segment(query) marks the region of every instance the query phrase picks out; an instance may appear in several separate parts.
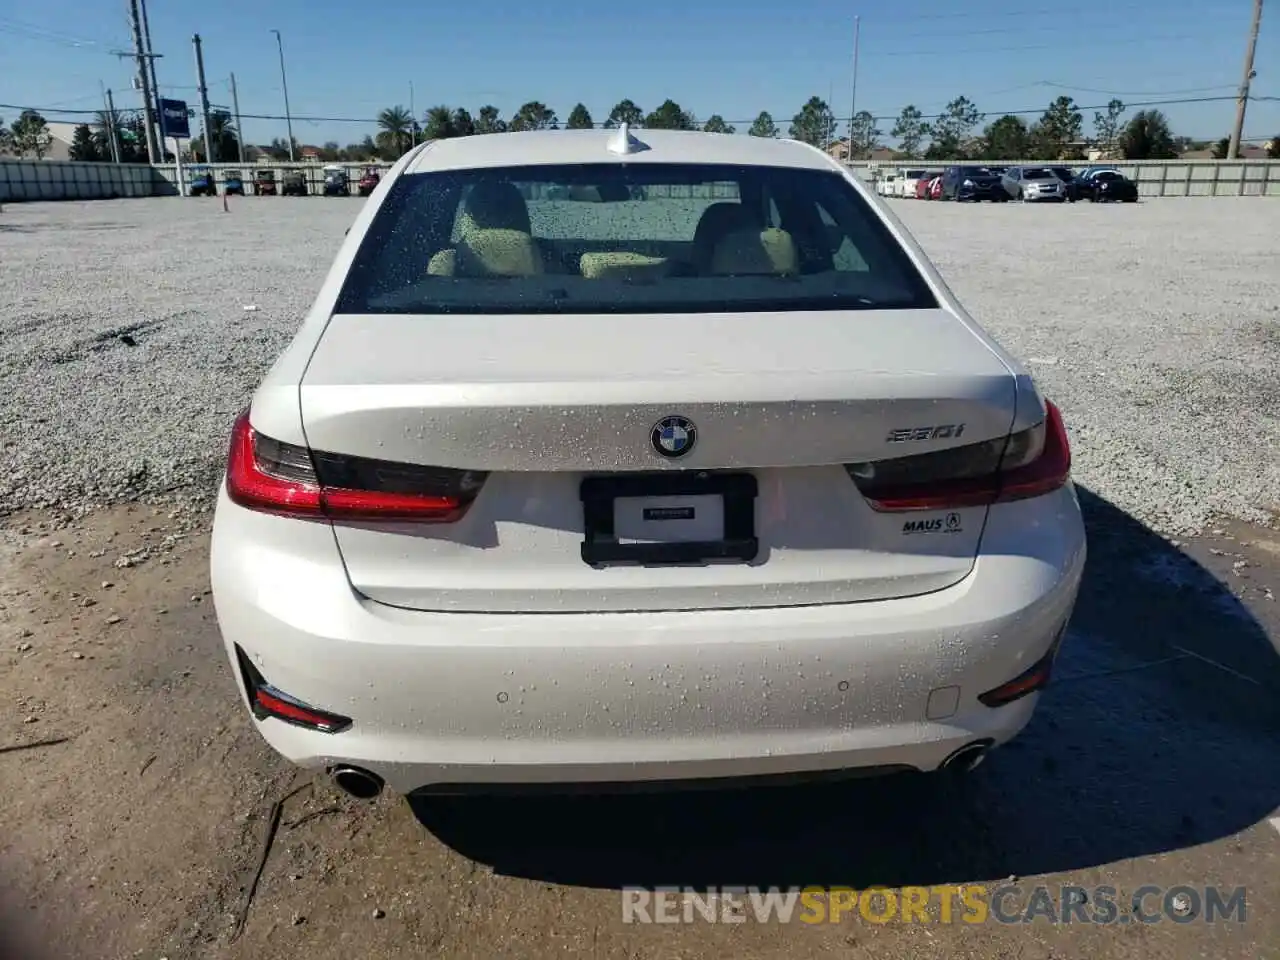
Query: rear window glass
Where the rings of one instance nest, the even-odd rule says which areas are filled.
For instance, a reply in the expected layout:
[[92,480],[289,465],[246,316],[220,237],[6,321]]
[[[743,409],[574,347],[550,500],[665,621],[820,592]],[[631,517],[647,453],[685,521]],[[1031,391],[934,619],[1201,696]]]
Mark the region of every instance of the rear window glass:
[[684,312],[934,308],[937,301],[901,246],[859,193],[837,172],[744,166],[610,163],[450,171],[404,175],[395,182],[357,253],[336,307],[340,313],[546,313]]
[[1054,179],[1054,175],[1051,171],[1045,168],[1027,168],[1023,170],[1023,176],[1027,179]]

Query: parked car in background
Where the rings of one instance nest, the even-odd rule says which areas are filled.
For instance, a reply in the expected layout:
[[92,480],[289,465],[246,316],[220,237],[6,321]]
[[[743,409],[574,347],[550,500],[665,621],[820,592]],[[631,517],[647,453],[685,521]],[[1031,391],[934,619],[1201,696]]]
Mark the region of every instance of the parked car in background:
[[[402,157],[353,223],[322,281],[296,292],[311,304],[294,337],[233,424],[208,553],[212,598],[227,660],[226,686],[257,733],[286,760],[328,774],[349,795],[579,790],[776,775],[940,772],[936,804],[954,802],[941,788],[1027,727],[1067,634],[1088,551],[1063,419],[1026,367],[968,314],[922,248],[849,167],[792,140],[625,128],[618,130],[541,131],[435,140]],[[529,199],[563,185],[594,199],[568,200],[531,218]],[[670,203],[672,189],[720,195],[724,203]]]
[[306,173],[296,170],[292,170],[285,173],[280,191],[283,196],[307,196],[309,192]]
[[976,201],[988,200],[995,202],[1006,201],[1008,197],[1001,185],[1000,177],[985,166],[965,165],[957,165],[946,168],[943,175],[941,200]]
[[253,196],[277,196],[278,188],[274,170],[259,170],[255,174],[252,186]]
[[243,177],[240,170],[226,170],[223,175],[223,191],[225,195],[234,195],[245,196],[245,191]]
[[1018,200],[1029,202],[1064,202],[1067,196],[1066,185],[1052,171],[1049,167],[1035,166],[1009,168],[1002,178],[1002,183],[1008,196]]
[[902,169],[900,173],[900,183],[898,195],[907,198],[918,198],[917,189],[919,182],[927,177],[927,171],[922,169]]
[[940,171],[932,177],[929,181],[928,199],[933,200],[941,200],[943,195],[943,176]]
[[895,196],[899,186],[898,178],[897,174],[891,173],[880,178],[876,182],[876,191],[880,196],[887,197]]
[[379,184],[381,179],[380,173],[377,167],[366,167],[362,175],[357,184],[357,191],[359,196],[366,197],[370,196]]
[[1080,196],[1093,202],[1137,202],[1139,195],[1138,185],[1118,171],[1110,169],[1096,171],[1086,179],[1078,181]]
[[189,195],[193,197],[204,196],[215,196],[217,193],[215,175],[210,168],[203,166],[194,166],[189,169]]
[[350,196],[350,185],[349,176],[345,168],[338,166],[326,166],[324,169],[323,196]]

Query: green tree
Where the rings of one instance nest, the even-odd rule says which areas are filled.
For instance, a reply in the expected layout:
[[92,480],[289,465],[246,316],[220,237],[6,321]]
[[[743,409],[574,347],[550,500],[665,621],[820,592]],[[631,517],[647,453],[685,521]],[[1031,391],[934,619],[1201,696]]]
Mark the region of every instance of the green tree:
[[1122,101],[1118,99],[1111,99],[1108,104],[1105,112],[1094,112],[1094,133],[1095,141],[1099,149],[1108,154],[1114,150],[1121,127],[1121,118],[1126,108]]
[[568,118],[566,125],[567,129],[589,129],[593,128],[594,124],[593,120],[588,110],[584,104],[578,103],[573,108]]
[[1058,97],[1051,103],[1032,130],[1033,147],[1039,158],[1051,161],[1080,159],[1078,143],[1082,139],[1083,117],[1072,98],[1064,95]]
[[400,105],[382,110],[377,117],[377,124],[380,130],[387,135],[383,140],[397,150],[397,155],[404,153],[410,147],[411,133],[413,128],[414,118],[408,109]]
[[779,129],[773,120],[771,114],[766,111],[762,111],[755,120],[748,131],[749,135],[757,137],[776,138],[779,133]]
[[28,109],[23,111],[13,123],[10,132],[10,140],[13,150],[19,158],[31,154],[37,159],[42,159],[52,145],[52,137],[49,132],[45,118],[36,111]]
[[853,160],[869,158],[872,152],[882,146],[880,139],[883,135],[881,130],[877,127],[874,115],[867,111],[861,111],[855,115],[850,125],[849,134],[849,159]]
[[834,136],[835,120],[831,110],[825,101],[815,95],[809,99],[799,112],[794,116],[789,132],[790,137],[825,149],[831,142]]
[[212,158],[206,154],[203,136],[194,138],[190,143],[189,150],[192,155],[199,158],[201,162],[233,163],[238,161],[239,151],[239,141],[238,134],[230,113],[223,110],[212,110],[209,115],[210,135],[214,149]]
[[604,125],[607,128],[613,128],[625,123],[631,127],[642,126],[644,114],[639,106],[629,99],[624,99],[613,107]]
[[[260,148],[269,158],[278,161],[288,161],[290,154],[289,144],[282,138],[276,137],[267,146]],[[384,142],[391,143],[397,142],[398,138],[389,132],[384,130],[379,136]],[[293,138],[293,156],[299,156],[301,147],[296,138]]]
[[1166,117],[1161,111],[1153,109],[1140,111],[1128,122],[1119,138],[1119,145],[1125,159],[1175,159],[1177,155],[1172,134]]
[[501,119],[499,110],[495,106],[487,105],[480,109],[475,125],[475,133],[480,134],[486,134],[507,132],[507,123]]
[[454,110],[447,105],[442,104],[429,108],[424,115],[423,122],[423,135],[425,140],[438,140],[451,138],[456,135],[454,123]]
[[899,151],[908,159],[915,159],[919,155],[923,141],[931,135],[930,125],[924,121],[920,110],[913,105],[907,105],[902,111],[890,132],[890,136],[899,142]]
[[990,160],[1017,160],[1030,159],[1030,135],[1026,123],[1019,117],[1012,115],[1004,115],[987,126],[983,134],[984,158]]
[[667,99],[658,108],[647,115],[644,120],[644,126],[651,129],[690,130],[696,129],[696,122],[691,114],[684,110],[673,100]]
[[983,122],[984,117],[967,97],[961,96],[948,103],[942,114],[931,125],[932,142],[926,156],[930,159],[963,159],[972,130]]
[[509,128],[514,131],[538,130],[554,128],[557,123],[557,117],[553,110],[538,101],[531,101],[521,106],[514,116]]
[[321,160],[327,163],[335,162],[341,159],[342,149],[339,143],[335,141],[326,141],[322,146],[319,152]]
[[[1273,159],[1280,159],[1280,133],[1267,144],[1267,157]],[[0,124],[1,129],[3,124]]]
[[736,132],[736,128],[728,124],[720,114],[713,114],[703,125],[702,129],[705,132],[727,134],[732,134]]
[[453,135],[458,137],[465,136],[470,136],[475,134],[475,122],[467,109],[460,107],[454,110],[451,121],[452,125]]
[[88,124],[80,124],[75,129],[69,154],[70,160],[88,162],[99,161],[103,159],[94,141],[92,132]]
[[10,135],[5,125],[2,117],[0,117],[0,154],[7,152],[9,147]]
[[1212,154],[1214,159],[1226,159],[1229,151],[1230,137],[1222,137],[1212,146]]

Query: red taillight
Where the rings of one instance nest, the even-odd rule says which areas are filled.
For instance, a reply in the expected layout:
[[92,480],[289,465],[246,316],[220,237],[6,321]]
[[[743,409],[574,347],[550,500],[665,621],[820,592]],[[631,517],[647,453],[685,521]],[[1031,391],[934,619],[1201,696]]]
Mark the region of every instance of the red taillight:
[[403,521],[441,523],[455,521],[465,513],[485,480],[484,473],[388,462],[314,451],[270,438],[253,430],[247,411],[236,420],[232,433],[226,476],[227,494],[232,501],[249,509],[295,516],[310,516],[349,521]]
[[1061,488],[1069,480],[1071,461],[1068,440],[1059,409],[1048,402],[1046,420],[1037,426],[1002,439],[897,459],[847,465],[848,472],[874,509],[885,512],[929,510],[988,505],[1039,496]]

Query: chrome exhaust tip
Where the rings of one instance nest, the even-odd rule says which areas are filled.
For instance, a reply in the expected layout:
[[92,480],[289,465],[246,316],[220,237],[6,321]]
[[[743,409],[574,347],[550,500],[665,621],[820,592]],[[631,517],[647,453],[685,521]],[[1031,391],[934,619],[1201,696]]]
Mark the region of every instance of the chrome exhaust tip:
[[375,774],[359,768],[350,766],[338,766],[330,770],[330,776],[335,786],[351,797],[361,800],[372,800],[379,796],[384,786],[383,780]]
[[967,745],[956,750],[943,761],[939,769],[963,773],[967,773],[975,769],[985,758],[992,746],[992,740],[982,740]]

